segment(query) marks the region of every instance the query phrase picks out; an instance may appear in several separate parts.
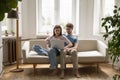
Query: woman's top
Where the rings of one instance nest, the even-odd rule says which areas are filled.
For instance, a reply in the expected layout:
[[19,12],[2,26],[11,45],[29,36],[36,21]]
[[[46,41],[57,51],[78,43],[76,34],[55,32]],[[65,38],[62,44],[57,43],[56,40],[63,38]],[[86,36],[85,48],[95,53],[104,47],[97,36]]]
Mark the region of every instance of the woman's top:
[[71,43],[70,40],[69,40],[63,35],[56,37],[55,36],[51,36],[46,39],[48,46],[51,47],[51,41],[53,40],[57,40],[55,39],[60,40],[64,40],[65,44],[67,44]]

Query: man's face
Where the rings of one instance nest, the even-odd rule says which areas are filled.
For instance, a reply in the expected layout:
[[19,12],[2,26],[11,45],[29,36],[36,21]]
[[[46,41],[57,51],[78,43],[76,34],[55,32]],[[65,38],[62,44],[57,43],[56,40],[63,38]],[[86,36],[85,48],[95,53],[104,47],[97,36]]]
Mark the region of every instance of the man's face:
[[73,29],[69,27],[66,27],[66,32],[69,34],[71,34]]

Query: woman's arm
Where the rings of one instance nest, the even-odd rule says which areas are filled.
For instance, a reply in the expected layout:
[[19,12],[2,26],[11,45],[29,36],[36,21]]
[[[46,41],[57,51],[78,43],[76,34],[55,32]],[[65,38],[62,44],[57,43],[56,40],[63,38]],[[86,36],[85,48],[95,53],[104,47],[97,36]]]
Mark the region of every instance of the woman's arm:
[[72,44],[69,40],[69,43],[63,48],[69,48],[73,45]]
[[67,49],[65,48],[69,48],[73,45],[70,40],[69,40],[64,36],[63,36],[65,40],[65,42],[68,44],[63,48]]
[[51,48],[50,47],[50,37],[46,38],[45,40],[47,44],[46,45],[47,49]]

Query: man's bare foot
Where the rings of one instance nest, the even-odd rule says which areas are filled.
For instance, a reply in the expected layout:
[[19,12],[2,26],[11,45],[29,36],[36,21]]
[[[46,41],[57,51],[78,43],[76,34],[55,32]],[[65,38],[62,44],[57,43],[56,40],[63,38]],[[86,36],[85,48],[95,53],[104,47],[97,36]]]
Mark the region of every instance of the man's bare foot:
[[51,71],[50,69],[50,74],[48,75],[52,76],[57,74],[57,69],[52,69]]
[[64,79],[64,70],[62,70],[61,73],[60,78],[63,79]]
[[75,74],[75,77],[80,78],[80,75],[79,74]]
[[75,71],[75,74],[74,75],[78,78],[80,78],[80,76],[77,68]]

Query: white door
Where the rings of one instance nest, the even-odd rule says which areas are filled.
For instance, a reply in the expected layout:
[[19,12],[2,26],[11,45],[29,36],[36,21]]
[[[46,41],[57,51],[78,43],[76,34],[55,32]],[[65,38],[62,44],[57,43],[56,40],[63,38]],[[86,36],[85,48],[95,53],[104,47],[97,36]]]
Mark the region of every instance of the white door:
[[2,48],[2,44],[1,31],[1,24],[0,27],[0,75],[2,71],[2,58],[3,60],[2,55],[2,50],[1,46]]

